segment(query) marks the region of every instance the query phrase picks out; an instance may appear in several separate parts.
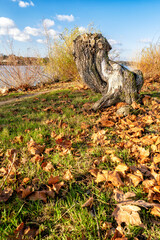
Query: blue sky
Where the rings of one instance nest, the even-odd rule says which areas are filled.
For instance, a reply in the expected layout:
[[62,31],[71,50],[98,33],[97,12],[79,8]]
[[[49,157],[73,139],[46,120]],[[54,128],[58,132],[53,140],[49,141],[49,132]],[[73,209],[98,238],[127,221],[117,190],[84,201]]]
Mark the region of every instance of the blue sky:
[[160,0],[78,0],[31,0],[0,0],[0,53],[9,53],[9,49],[8,45],[13,41],[14,54],[29,55],[39,54],[45,57],[46,53],[43,25],[45,23],[50,35],[53,39],[57,39],[60,32],[62,32],[65,27],[70,29],[76,26],[83,30],[91,23],[93,23],[111,43],[112,47],[119,50],[121,60],[132,59],[136,52],[149,45],[149,43],[158,41],[160,34]]

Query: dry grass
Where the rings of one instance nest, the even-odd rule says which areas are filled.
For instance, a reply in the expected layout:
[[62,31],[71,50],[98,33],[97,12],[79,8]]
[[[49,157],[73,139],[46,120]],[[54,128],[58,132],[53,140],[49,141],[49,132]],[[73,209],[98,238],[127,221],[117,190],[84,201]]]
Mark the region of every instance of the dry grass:
[[138,58],[137,67],[143,72],[144,76],[144,78],[149,79],[147,78],[159,79],[160,77],[160,45],[157,43],[153,43],[148,46],[150,47],[145,47],[141,52],[139,57]]

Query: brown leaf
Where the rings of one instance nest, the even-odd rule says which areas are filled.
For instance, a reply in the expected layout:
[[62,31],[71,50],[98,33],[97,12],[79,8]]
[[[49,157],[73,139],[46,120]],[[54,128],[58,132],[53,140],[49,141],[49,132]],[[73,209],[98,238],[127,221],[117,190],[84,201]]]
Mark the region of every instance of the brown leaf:
[[62,186],[64,186],[64,182],[60,182],[60,183],[53,184],[52,188],[53,188],[54,191],[58,194],[60,189],[61,189]]
[[153,161],[155,164],[159,164],[160,162],[160,154],[158,154],[153,157]]
[[25,184],[29,182],[30,180],[31,179],[27,177],[22,180],[22,184]]
[[63,178],[63,180],[68,181],[73,179],[73,175],[71,174],[70,170],[67,170],[64,175]]
[[123,234],[116,229],[114,235],[111,239],[112,240],[128,240],[128,238],[123,235],[125,234]]
[[97,177],[97,175],[99,171],[100,170],[95,168],[88,171],[90,172],[92,176]]
[[21,185],[22,186],[19,186],[16,190],[17,193],[20,198],[23,199],[30,195],[33,191],[32,192],[32,187],[31,186],[27,186],[27,188],[25,188]]
[[147,95],[142,99],[143,104],[146,106],[152,105],[151,104],[151,97]]
[[109,128],[114,126],[115,124],[115,123],[111,121],[104,118],[103,117],[100,121],[100,122],[103,128],[104,127],[109,127]]
[[141,177],[138,176],[134,174],[128,173],[127,176],[129,180],[133,183],[134,187],[138,186],[138,184],[142,181]]
[[59,176],[52,177],[54,176],[52,175],[51,175],[48,181],[48,184],[51,185],[56,183],[59,182]]
[[44,164],[43,162],[41,166],[44,171],[49,172],[54,171],[54,168],[51,162],[44,162]]
[[91,197],[81,206],[84,207],[90,207],[91,208],[93,204],[93,197]]
[[124,184],[121,179],[119,173],[115,171],[109,171],[103,170],[102,172],[106,178],[107,183],[108,182],[111,182],[113,186],[117,187],[124,186]]
[[3,167],[1,168],[0,169],[0,177],[2,177],[7,173],[7,169]]
[[30,200],[34,201],[41,200],[45,202],[46,203],[47,202],[46,191],[36,191],[32,193],[28,198]]
[[95,181],[98,185],[98,183],[106,181],[106,179],[105,175],[99,172],[98,173]]
[[130,199],[131,198],[135,197],[136,195],[136,194],[132,192],[128,192],[124,194],[124,192],[117,189],[114,189],[114,195],[115,193],[114,197],[117,202],[122,202]]
[[148,192],[149,188],[150,188],[156,185],[156,180],[155,179],[151,179],[149,180],[147,179],[142,182],[142,183],[145,188],[146,192]]
[[138,212],[138,211],[142,210],[138,207],[133,205],[131,205],[127,204],[129,205],[126,205],[122,206],[124,205],[117,206],[113,213],[112,214],[115,218],[119,226],[121,223],[125,223],[127,225],[131,224],[132,225],[142,226],[142,223],[139,215]]
[[13,141],[16,143],[22,143],[23,141],[23,136],[16,136]]
[[45,148],[45,153],[49,155],[49,154],[55,150],[54,148],[47,148],[46,150]]
[[5,202],[12,196],[13,192],[14,191],[10,188],[5,188],[2,192],[0,189],[0,202]]
[[42,162],[44,158],[43,154],[42,156],[41,156],[37,154],[35,156],[31,158],[31,162],[33,163]]
[[30,143],[29,141],[27,145],[28,146],[28,150],[32,155],[41,154],[44,150],[45,146],[39,145],[41,144],[37,144],[31,137]]
[[121,162],[122,160],[113,154],[111,154],[110,157],[111,161],[114,162]]
[[120,102],[116,104],[117,110],[122,107],[127,105],[128,104],[124,102]]
[[129,167],[125,164],[124,163],[120,163],[120,164],[116,166],[115,171],[117,172],[124,177],[126,176],[126,172],[129,171]]
[[160,217],[160,205],[156,206],[154,206],[151,211],[151,213],[152,215]]

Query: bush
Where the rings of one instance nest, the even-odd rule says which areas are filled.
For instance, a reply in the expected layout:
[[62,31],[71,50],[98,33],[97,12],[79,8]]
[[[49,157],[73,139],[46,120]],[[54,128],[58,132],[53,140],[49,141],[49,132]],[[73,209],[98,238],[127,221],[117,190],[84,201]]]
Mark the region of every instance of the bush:
[[[79,27],[75,27],[75,28],[71,30],[65,29],[63,33],[61,34],[60,35],[60,39],[56,40],[54,40],[53,44],[50,44],[51,42],[48,36],[47,34],[47,38],[47,39],[48,55],[49,59],[48,63],[44,65],[45,70],[47,75],[49,75],[51,80],[58,80],[63,81],[72,80],[70,81],[80,80],[80,78],[74,59],[72,54],[73,52],[73,40],[79,35],[83,33],[79,30]],[[89,25],[88,29],[86,30],[87,34],[89,32],[100,32],[96,30],[95,30],[93,26]],[[48,33],[45,29],[46,34]]]
[[142,71],[145,78],[160,78],[160,45],[156,43],[154,45],[153,43],[148,46],[150,47],[147,47],[142,50],[137,63],[137,67]]

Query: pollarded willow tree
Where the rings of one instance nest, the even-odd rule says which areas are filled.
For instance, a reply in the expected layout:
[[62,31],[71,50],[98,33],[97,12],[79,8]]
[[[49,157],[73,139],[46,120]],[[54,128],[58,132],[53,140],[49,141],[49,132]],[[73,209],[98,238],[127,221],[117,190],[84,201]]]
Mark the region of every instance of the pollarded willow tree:
[[112,105],[120,101],[126,102],[127,104],[131,104],[132,102],[137,100],[139,92],[143,84],[143,77],[141,71],[132,72],[123,66],[114,61],[110,60],[107,53],[111,50],[111,47],[107,40],[100,34],[95,33],[91,34],[86,33],[78,36],[74,41],[74,50],[73,54],[77,67],[79,73],[83,81],[93,90],[102,94],[102,98],[93,105],[93,109],[96,110],[103,107],[107,107]]

